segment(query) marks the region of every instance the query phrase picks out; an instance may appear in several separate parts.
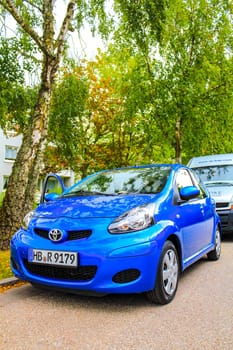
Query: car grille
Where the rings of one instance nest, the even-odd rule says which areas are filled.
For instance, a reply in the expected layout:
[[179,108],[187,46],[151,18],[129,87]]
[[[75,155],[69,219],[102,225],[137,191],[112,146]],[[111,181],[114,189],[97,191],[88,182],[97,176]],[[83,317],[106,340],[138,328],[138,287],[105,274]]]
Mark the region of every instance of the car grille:
[[59,266],[45,265],[33,263],[30,263],[26,260],[24,260],[24,265],[27,270],[31,273],[35,275],[47,278],[70,281],[88,281],[94,278],[95,275],[97,270],[97,266],[94,265],[80,266],[77,268],[61,267]]
[[[70,231],[67,231],[68,235],[67,241],[68,240],[77,240],[90,237],[92,233],[92,231],[90,230],[74,230]],[[38,228],[34,228],[34,230],[35,234],[46,239],[49,239],[48,235],[49,231],[50,230]]]
[[228,208],[229,207],[229,203],[227,202],[222,203],[220,202],[221,203],[216,203],[216,208]]

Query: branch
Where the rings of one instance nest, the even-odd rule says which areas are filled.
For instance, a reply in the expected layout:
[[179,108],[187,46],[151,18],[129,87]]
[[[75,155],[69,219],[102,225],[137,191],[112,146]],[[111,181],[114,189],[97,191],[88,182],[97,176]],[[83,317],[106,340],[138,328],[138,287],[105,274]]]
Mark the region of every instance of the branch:
[[57,51],[57,59],[59,62],[60,58],[61,54],[62,54],[65,42],[65,37],[69,29],[71,22],[72,18],[73,19],[75,8],[75,0],[70,0],[69,5],[68,3],[66,14],[64,19],[59,33],[56,41]]
[[33,3],[29,0],[23,0],[26,2],[31,6],[35,8],[40,12],[42,13],[42,9],[40,7]]
[[0,4],[11,14],[16,21],[24,30],[35,42],[41,50],[43,52],[47,55],[48,55],[48,53],[41,39],[37,33],[30,27],[26,24],[22,16],[21,16],[12,0],[0,0]]

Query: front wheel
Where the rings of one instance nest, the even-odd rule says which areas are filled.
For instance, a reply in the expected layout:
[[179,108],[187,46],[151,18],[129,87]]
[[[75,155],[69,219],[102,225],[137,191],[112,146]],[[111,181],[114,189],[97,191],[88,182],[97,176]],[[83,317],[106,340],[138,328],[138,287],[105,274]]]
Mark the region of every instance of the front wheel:
[[214,250],[210,251],[207,255],[208,259],[212,261],[215,261],[219,259],[221,254],[221,236],[219,228],[217,226],[215,234],[215,246]]
[[164,305],[172,301],[175,296],[177,289],[178,285],[179,273],[179,264],[178,255],[176,249],[174,245],[171,241],[166,241],[162,250],[161,254],[157,273],[156,282],[154,289],[146,293],[147,297],[151,302],[160,304]]

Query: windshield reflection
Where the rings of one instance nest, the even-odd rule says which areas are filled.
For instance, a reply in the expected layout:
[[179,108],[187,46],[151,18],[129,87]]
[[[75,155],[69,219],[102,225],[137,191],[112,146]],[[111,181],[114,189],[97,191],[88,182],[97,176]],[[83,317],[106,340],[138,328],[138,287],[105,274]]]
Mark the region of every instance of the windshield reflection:
[[149,194],[153,194],[161,192],[165,185],[171,169],[169,166],[153,166],[155,167],[133,168],[123,169],[101,172],[89,177],[80,183],[75,185],[64,193],[63,196],[102,195],[117,195],[133,193]]

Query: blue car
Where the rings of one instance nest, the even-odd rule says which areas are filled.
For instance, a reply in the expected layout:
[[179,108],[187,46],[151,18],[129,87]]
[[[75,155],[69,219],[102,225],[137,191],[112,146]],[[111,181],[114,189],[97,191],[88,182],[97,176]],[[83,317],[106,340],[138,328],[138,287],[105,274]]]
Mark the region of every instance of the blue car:
[[[179,164],[153,164],[102,171],[88,176],[66,190],[61,180],[56,174],[49,174],[45,181],[40,203],[36,210],[27,214],[24,219],[21,227],[14,235],[11,241],[11,267],[15,276],[34,285],[90,295],[104,295],[110,293],[144,293],[152,303],[166,304],[172,301],[177,291],[179,276],[182,271],[202,257],[206,255],[209,260],[218,260],[221,252],[221,228],[214,201],[195,173],[187,167]],[[63,191],[59,194],[48,190],[53,179],[61,184]]]

